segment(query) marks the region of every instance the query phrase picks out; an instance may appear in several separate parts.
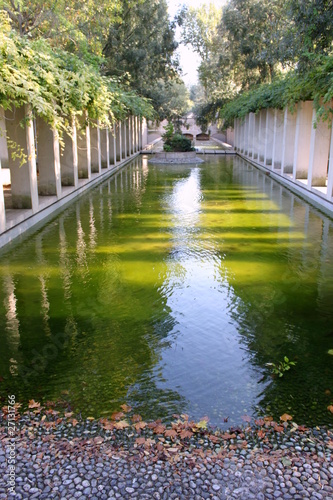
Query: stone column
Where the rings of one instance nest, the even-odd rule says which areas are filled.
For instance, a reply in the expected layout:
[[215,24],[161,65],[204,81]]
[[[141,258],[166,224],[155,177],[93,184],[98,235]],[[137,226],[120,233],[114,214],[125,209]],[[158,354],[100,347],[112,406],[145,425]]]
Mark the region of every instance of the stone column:
[[143,124],[141,116],[139,118],[139,151],[142,151],[143,145]]
[[[313,110],[312,121],[312,126],[310,142],[309,164],[308,175],[308,187],[317,186],[326,186],[327,172],[327,168],[330,149],[330,130],[328,127],[328,122],[323,122],[322,120],[316,122],[316,112],[317,111]],[[314,125],[315,121],[316,123],[316,128]]]
[[299,102],[297,106],[296,128],[295,135],[295,142],[293,166],[293,179],[308,179],[308,173],[310,150],[310,144],[312,125],[312,120],[313,108],[312,101],[306,101],[304,102]]
[[100,130],[101,150],[101,164],[102,168],[109,168],[109,130],[108,128],[104,128]]
[[99,125],[99,121],[91,124],[90,131],[90,139],[91,161],[91,173],[101,173],[101,165],[102,161],[101,154],[101,131]]
[[62,195],[61,178],[60,150],[58,130],[52,129],[42,118],[38,117],[37,119],[38,141],[38,170],[39,174],[38,179],[38,191],[39,195],[56,195],[59,199]]
[[329,166],[328,174],[327,193],[327,197],[329,200],[333,200],[333,125],[331,131],[330,145],[330,149]]
[[[0,183],[0,234],[5,231],[6,227],[5,204],[4,201],[3,185],[1,181]],[[0,182],[2,178],[1,175],[1,157],[0,159]]]
[[282,146],[283,142],[284,124],[284,116],[282,110],[274,109],[274,133],[273,144],[272,163],[273,169],[277,169],[277,170],[281,169],[282,161]]
[[248,154],[249,158],[253,158],[254,141],[255,127],[255,114],[251,112],[248,116]]
[[258,114],[254,114],[254,121],[253,140],[253,146],[252,151],[254,160],[258,160],[259,154],[259,143],[260,117]]
[[62,153],[61,162],[61,180],[63,186],[71,186],[78,187],[78,165],[77,146],[77,142],[76,121],[74,116],[72,119],[72,127],[68,134],[66,131],[63,138],[64,145],[64,149]]
[[[38,197],[37,174],[35,148],[32,110],[28,104],[19,108],[14,108],[13,112],[8,110],[5,112],[7,133],[9,139],[18,146],[27,157],[26,161],[21,167],[19,158],[13,159],[10,154],[8,160],[11,176],[11,187],[13,208],[31,209],[35,213],[38,209]],[[20,123],[24,123],[23,128]]]
[[126,120],[123,120],[121,124],[122,143],[122,155],[123,159],[126,159],[127,157],[127,133]]
[[266,140],[265,142],[266,134],[266,126],[267,110],[262,110],[260,111],[259,120],[259,125],[258,146],[258,160],[260,163],[264,163],[265,159],[265,148]]
[[142,118],[142,140],[141,145],[142,145],[141,149],[145,148],[147,146],[148,142],[148,124],[146,118]]
[[119,120],[116,125],[116,158],[117,162],[121,162],[122,160],[122,138],[121,123]]
[[90,137],[90,128],[87,119],[87,115],[83,116],[79,120],[80,129],[78,133],[77,139],[78,161],[78,174],[79,178],[90,179],[91,177],[91,160]]
[[130,157],[132,154],[132,120],[132,116],[129,116],[128,121],[128,153]]
[[134,149],[135,147],[134,152],[137,153],[138,151],[139,146],[138,145],[138,118],[136,115],[134,118],[134,128],[135,132]]
[[273,146],[274,140],[274,111],[271,109],[267,109],[266,112],[266,121],[265,144],[265,157],[264,162],[265,166],[267,166],[271,167],[272,165]]
[[282,151],[281,170],[282,174],[292,174],[293,172],[294,151],[295,143],[296,119],[296,113],[292,113],[285,107],[284,114],[284,125],[282,145]]
[[115,166],[117,162],[117,135],[116,126],[115,124],[111,127],[109,136],[110,152],[110,165],[111,165]]

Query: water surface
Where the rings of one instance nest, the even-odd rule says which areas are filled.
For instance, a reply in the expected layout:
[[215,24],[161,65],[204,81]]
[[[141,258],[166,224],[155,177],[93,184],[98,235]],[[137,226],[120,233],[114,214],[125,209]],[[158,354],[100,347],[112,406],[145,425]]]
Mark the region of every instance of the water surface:
[[[74,411],[86,416],[108,416],[126,402],[145,418],[170,419],[174,413],[187,413],[196,420],[207,414],[216,425],[240,423],[243,415],[271,414],[276,418],[286,412],[305,425],[332,423],[332,417],[326,407],[333,402],[333,356],[328,353],[333,347],[333,222],[240,158],[209,157],[200,166],[148,166],[147,158],[136,159],[116,175],[83,196],[36,232],[4,250],[0,256],[0,393],[4,403],[8,393],[15,394],[17,401],[66,400]],[[267,363],[278,363],[285,355],[297,363],[282,377],[272,377]]]

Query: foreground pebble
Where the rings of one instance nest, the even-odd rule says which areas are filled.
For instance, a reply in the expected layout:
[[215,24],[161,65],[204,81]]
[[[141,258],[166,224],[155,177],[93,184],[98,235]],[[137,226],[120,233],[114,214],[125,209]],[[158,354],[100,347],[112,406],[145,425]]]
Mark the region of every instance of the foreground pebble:
[[[0,415],[0,498],[59,499],[65,500],[80,499],[224,499],[290,499],[333,500],[333,433],[328,429],[307,429],[288,422],[273,425],[269,420],[252,422],[245,427],[221,431],[198,426],[187,420],[179,420],[167,428],[160,423],[132,423],[128,416],[110,424],[105,421],[83,420],[61,417],[55,412],[43,412],[39,410],[17,417],[15,437],[9,436],[6,415]],[[15,449],[15,495],[10,493],[10,449]]]

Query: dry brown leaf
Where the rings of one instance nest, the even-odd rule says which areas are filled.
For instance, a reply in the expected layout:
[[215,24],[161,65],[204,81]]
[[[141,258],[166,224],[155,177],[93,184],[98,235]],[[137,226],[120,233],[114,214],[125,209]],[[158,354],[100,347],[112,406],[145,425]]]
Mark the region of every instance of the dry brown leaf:
[[40,406],[40,403],[39,403],[32,399],[33,400],[29,400],[29,402],[28,406],[30,409],[35,408],[40,408],[41,404]]
[[281,416],[280,415],[280,420],[284,421],[285,422],[289,421],[287,420],[292,420],[293,417],[286,413],[284,414]]
[[73,412],[67,412],[69,413],[65,413],[65,417],[68,418],[70,418],[73,414]]
[[143,445],[145,443],[146,439],[143,437],[139,437],[141,438],[136,438],[135,443],[139,445]]
[[220,442],[220,438],[214,435],[208,435],[208,439],[214,443],[215,444],[219,443]]
[[78,419],[77,421],[74,417],[74,419],[71,419],[71,422],[74,427],[78,424]]
[[332,414],[333,412],[333,405],[329,405],[327,408]]
[[112,414],[110,418],[112,419],[110,420],[121,420],[124,416],[125,418],[125,414],[122,412],[116,412]]
[[114,423],[114,428],[118,429],[116,430],[121,430],[126,428],[130,426],[129,425],[128,422],[124,420],[121,420]]
[[127,413],[131,411],[132,409],[132,407],[127,405],[128,404],[125,404],[121,405],[121,407],[125,413]]
[[132,417],[132,421],[135,422],[137,422],[142,421],[142,417],[138,414],[134,414]]
[[182,439],[188,439],[186,438],[190,439],[193,435],[193,432],[189,431],[191,430],[185,429],[180,433],[181,440]]
[[173,429],[167,429],[164,433],[164,434],[166,437],[170,437],[172,438],[177,436],[177,431]]
[[140,421],[136,423],[135,422],[134,427],[138,433],[141,429],[144,429],[147,425],[147,423],[142,421]]
[[166,428],[165,427],[164,425],[160,424],[158,424],[155,428],[154,426],[153,432],[156,434],[162,434],[164,433]]

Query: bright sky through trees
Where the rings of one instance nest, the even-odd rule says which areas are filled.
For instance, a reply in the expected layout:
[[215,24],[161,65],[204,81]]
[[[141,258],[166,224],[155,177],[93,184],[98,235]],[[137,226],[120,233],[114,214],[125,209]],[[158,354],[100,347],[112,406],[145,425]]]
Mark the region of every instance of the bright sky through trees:
[[[197,83],[197,69],[200,63],[200,59],[199,55],[193,52],[192,48],[181,45],[178,50],[180,58],[180,63],[183,70],[183,79],[187,86]],[[217,7],[223,6],[226,2],[226,0],[209,0],[205,1],[201,0],[168,0],[168,7],[170,18],[173,18],[182,5],[186,5],[188,7],[192,7],[197,8],[204,4],[212,3]],[[180,41],[180,30],[178,27],[177,32],[177,40]]]

